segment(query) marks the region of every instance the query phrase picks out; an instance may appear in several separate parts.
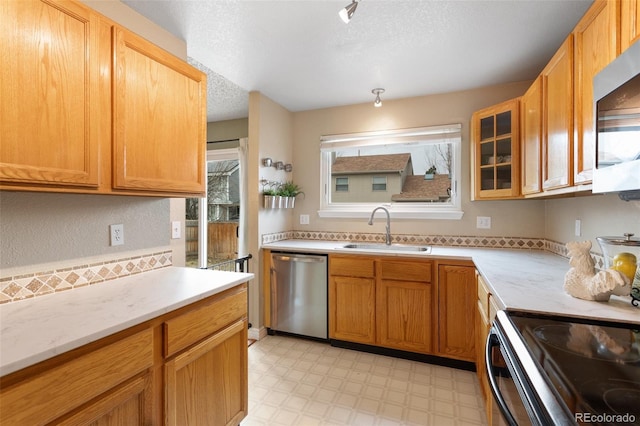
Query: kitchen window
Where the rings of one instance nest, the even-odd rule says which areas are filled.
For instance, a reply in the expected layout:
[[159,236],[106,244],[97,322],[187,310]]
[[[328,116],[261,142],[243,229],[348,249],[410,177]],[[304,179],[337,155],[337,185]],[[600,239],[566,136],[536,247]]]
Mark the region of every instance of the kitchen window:
[[414,219],[460,219],[462,215],[459,187],[461,172],[461,124],[406,129],[390,130],[338,135],[321,136],[321,198],[319,216],[324,217],[368,217],[373,208],[382,205],[388,208],[392,217]]

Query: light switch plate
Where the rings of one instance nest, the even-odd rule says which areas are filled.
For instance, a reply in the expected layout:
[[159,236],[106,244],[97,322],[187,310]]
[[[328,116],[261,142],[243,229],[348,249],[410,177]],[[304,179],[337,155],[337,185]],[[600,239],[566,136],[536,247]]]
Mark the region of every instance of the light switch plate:
[[303,225],[308,225],[310,220],[309,215],[303,214],[301,214],[300,217],[300,224]]
[[171,238],[173,239],[177,239],[181,238],[181,221],[172,221]]

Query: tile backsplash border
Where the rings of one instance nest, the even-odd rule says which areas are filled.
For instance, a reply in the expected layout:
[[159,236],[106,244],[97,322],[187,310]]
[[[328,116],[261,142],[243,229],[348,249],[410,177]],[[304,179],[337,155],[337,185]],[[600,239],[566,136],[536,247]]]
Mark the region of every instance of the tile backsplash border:
[[97,261],[89,263],[81,263],[77,265],[31,273],[27,273],[4,277],[0,277],[0,304],[7,303],[67,290],[107,282],[111,280],[162,268],[172,266],[172,250],[160,251],[119,258],[112,260]]
[[[442,246],[517,249],[526,249],[543,250],[568,258],[565,243],[539,238],[509,237],[475,236],[432,236],[401,234],[393,234],[392,243]],[[357,242],[369,242],[384,243],[384,234],[375,233],[338,232],[322,231],[287,231],[283,232],[262,235],[262,244],[267,244],[288,239],[315,240]],[[604,269],[604,257],[599,253],[591,252],[597,269]]]
[[[81,262],[74,266],[68,266],[58,269],[53,268],[38,272],[19,274],[0,278],[0,304],[19,301],[25,299],[100,283],[161,268],[172,266],[172,250],[162,250],[117,259],[91,262]],[[443,246],[544,250],[568,258],[566,248],[564,243],[538,238],[470,236],[433,236],[397,234],[393,236],[393,243]],[[354,242],[375,242],[384,243],[384,235],[371,233],[310,231],[288,231],[262,235],[262,244],[267,244],[288,239],[319,240]],[[592,252],[596,267],[601,270],[604,266],[604,260],[601,254]]]

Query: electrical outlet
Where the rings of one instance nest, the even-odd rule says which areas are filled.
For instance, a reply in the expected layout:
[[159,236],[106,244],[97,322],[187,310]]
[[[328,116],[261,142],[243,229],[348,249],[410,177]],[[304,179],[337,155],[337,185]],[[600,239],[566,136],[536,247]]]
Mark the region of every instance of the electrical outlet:
[[171,236],[172,239],[177,239],[181,238],[181,221],[172,221]]
[[303,225],[308,225],[309,223],[310,218],[309,215],[301,214],[300,217],[300,224]]
[[124,245],[124,231],[123,224],[113,224],[109,226],[110,230],[110,245],[113,246]]
[[581,221],[580,219],[576,219],[575,222],[575,236],[581,236]]
[[491,217],[479,217],[481,216],[477,217],[477,228],[480,229],[490,229],[491,227]]

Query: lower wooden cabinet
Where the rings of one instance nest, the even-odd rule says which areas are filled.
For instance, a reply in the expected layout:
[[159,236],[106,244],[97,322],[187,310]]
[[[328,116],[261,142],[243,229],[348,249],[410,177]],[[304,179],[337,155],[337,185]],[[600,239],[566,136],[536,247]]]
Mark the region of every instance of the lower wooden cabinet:
[[486,369],[485,352],[486,341],[489,334],[491,325],[496,315],[498,309],[494,298],[491,294],[488,286],[485,282],[481,275],[477,274],[477,291],[475,324],[476,338],[476,368],[478,380],[484,401],[488,425],[499,424],[505,424],[500,415],[494,418],[494,413],[498,413],[498,409],[492,395]]
[[82,410],[67,418],[56,421],[56,425],[60,426],[83,425],[89,424],[99,426],[145,425],[153,423],[153,417],[150,411],[152,405],[151,400],[151,374],[147,373],[141,377],[135,378],[100,398]]
[[141,425],[237,425],[246,416],[248,404],[247,285],[241,284],[223,292],[153,319],[129,329],[0,378],[0,425],[98,425],[102,426]]
[[474,319],[476,293],[475,286],[475,269],[470,262],[448,260],[446,265],[430,259],[356,255],[329,255],[329,337],[333,339],[431,355],[436,355],[464,361],[475,361]]
[[329,263],[329,338],[365,344],[375,344],[375,268],[374,259],[365,257],[336,257],[330,256]]
[[248,403],[247,360],[247,320],[243,319],[215,334],[177,356],[165,364],[166,392],[166,424],[171,426],[190,425],[237,425],[246,416]]
[[485,350],[485,344],[490,328],[488,309],[489,295],[489,291],[481,276],[478,276],[477,289],[477,303],[475,327],[476,337],[476,370],[479,383],[483,398],[485,402],[485,410],[487,414],[488,424],[492,424],[491,415],[492,411],[490,406],[492,398],[486,371]]
[[473,324],[475,317],[476,294],[475,277],[475,268],[471,266],[442,264],[438,268],[438,322],[439,326],[438,341],[438,353],[447,357],[471,361],[475,361],[476,357],[475,350],[475,332]]
[[[83,415],[96,417],[109,412],[122,412],[123,399],[112,397],[117,392],[131,397],[146,392],[146,388],[134,391],[129,388],[122,390],[123,385],[139,375],[148,372],[153,364],[153,331],[149,329],[119,339],[96,350],[85,353],[81,350],[65,356],[49,368],[20,377],[20,372],[14,373],[15,376],[3,377],[0,381],[0,425],[36,425],[62,421],[84,404],[90,404],[83,411]],[[142,421],[147,411],[144,406],[145,397],[140,401],[129,402],[138,407]],[[16,376],[22,379],[17,381],[11,379]],[[93,411],[98,405],[102,410]]]
[[432,262],[428,261],[417,262],[385,261],[379,261],[378,268],[380,278],[376,286],[376,318],[377,344],[385,347],[421,353],[431,353],[433,349],[434,310],[432,280]]

